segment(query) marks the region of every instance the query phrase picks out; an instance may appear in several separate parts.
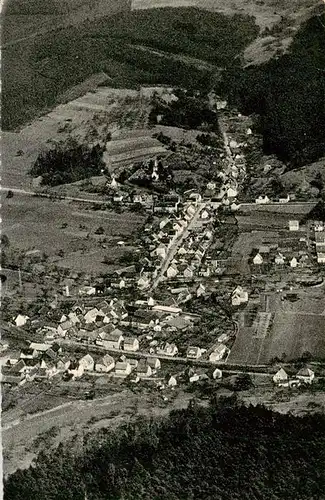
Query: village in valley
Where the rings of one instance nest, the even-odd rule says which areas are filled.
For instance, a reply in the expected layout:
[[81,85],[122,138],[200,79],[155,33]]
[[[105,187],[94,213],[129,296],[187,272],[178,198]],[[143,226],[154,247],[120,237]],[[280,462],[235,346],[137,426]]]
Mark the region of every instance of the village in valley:
[[[288,398],[323,390],[325,373],[323,362],[325,355],[325,296],[324,292],[325,238],[324,202],[316,198],[307,201],[296,193],[275,194],[263,192],[250,196],[245,187],[250,167],[246,159],[259,144],[259,139],[252,131],[251,120],[212,95],[213,105],[218,112],[220,131],[213,145],[186,143],[192,131],[182,132],[180,128],[157,125],[154,130],[133,128],[120,131],[108,142],[104,155],[108,166],[101,176],[92,178],[90,190],[79,184],[42,190],[30,192],[11,187],[5,203],[9,204],[23,195],[54,207],[86,205],[88,200],[95,215],[99,214],[103,223],[98,227],[93,224],[86,237],[91,253],[84,255],[74,248],[74,261],[81,266],[86,258],[90,267],[98,256],[94,247],[108,253],[101,264],[110,271],[88,272],[60,267],[60,261],[67,262],[66,250],[51,260],[41,257],[37,246],[20,253],[13,267],[9,262],[2,270],[3,313],[1,323],[2,336],[1,345],[3,404],[5,410],[24,404],[24,394],[38,402],[43,394],[70,398],[91,399],[127,388],[133,391],[152,391],[159,396],[160,404],[168,405],[180,389],[203,398],[206,394],[245,391],[252,398]],[[105,233],[105,216],[113,211],[121,218],[142,217],[127,234],[119,236],[119,222],[115,223],[115,235],[111,242]],[[191,159],[202,166],[201,178],[192,185],[197,172],[191,171]],[[265,159],[264,169],[271,168],[272,160]],[[181,135],[180,139],[168,139],[168,134]],[[132,147],[133,157],[127,150],[128,139]],[[67,223],[63,223],[60,230],[68,232]]]

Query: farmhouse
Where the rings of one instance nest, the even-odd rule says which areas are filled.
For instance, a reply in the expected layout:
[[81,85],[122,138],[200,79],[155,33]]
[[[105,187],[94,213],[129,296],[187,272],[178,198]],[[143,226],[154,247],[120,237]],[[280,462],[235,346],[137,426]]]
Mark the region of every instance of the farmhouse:
[[155,374],[161,367],[161,363],[159,359],[160,358],[152,357],[148,357],[146,361],[147,361],[147,363],[150,367],[152,371],[152,374]]
[[248,301],[248,292],[244,291],[244,290],[241,286],[237,286],[237,288],[233,291],[232,296],[232,305],[234,306],[238,306]]
[[264,196],[260,195],[256,200],[255,198],[255,203],[258,204],[266,204],[270,203],[270,199],[266,195]]
[[164,347],[162,348],[157,348],[157,354],[158,354],[175,357],[178,353],[178,349],[176,345],[174,344],[172,344],[166,343]]
[[215,379],[221,379],[222,377],[222,371],[218,368],[216,368],[213,372],[212,376],[214,380]]
[[141,359],[138,364],[137,369],[137,374],[140,378],[149,377],[152,375],[152,369],[150,365],[148,364],[146,360],[142,359]]
[[186,356],[190,359],[197,359],[201,357],[202,356],[202,352],[201,348],[197,347],[190,347],[192,346],[188,347]]
[[224,356],[228,350],[227,346],[223,345],[225,344],[220,343],[210,355],[209,358],[210,362],[216,362],[221,360]]
[[278,370],[278,371],[273,377],[273,381],[274,383],[279,385],[288,384],[289,379],[288,375],[284,369],[282,368]]
[[168,268],[166,273],[168,278],[172,278],[176,277],[179,272],[177,266],[175,264],[171,264]]
[[114,357],[113,359],[110,355],[106,354],[105,356],[95,364],[95,371],[99,372],[103,372],[107,373],[113,370],[115,366],[115,364]]
[[296,376],[298,380],[300,380],[305,383],[310,384],[311,384],[314,379],[315,375],[313,371],[310,369],[306,367],[300,369],[297,374]]
[[255,265],[259,265],[263,264],[263,260],[264,262],[262,255],[259,253],[258,253],[254,256],[253,260],[253,264]]
[[124,338],[124,350],[127,351],[134,352],[139,350],[139,342],[137,338],[131,337],[129,338]]
[[126,362],[118,361],[115,366],[115,371],[116,375],[122,376],[126,377],[127,376],[131,373],[132,369],[130,363]]
[[101,345],[106,349],[108,350],[113,349],[120,349],[123,338],[122,332],[117,329],[110,333],[104,333],[101,338],[101,339],[96,341],[96,344]]
[[168,381],[168,386],[172,388],[175,388],[173,387],[177,386],[177,381],[176,376],[171,376]]
[[17,327],[21,327],[25,325],[26,325],[27,321],[29,320],[29,316],[24,315],[20,314],[19,313],[15,319],[15,323]]
[[85,372],[86,371],[93,371],[94,369],[94,360],[90,354],[86,354],[86,355],[82,357],[79,361],[79,366],[82,366]]
[[299,231],[299,221],[297,220],[290,220],[289,223],[289,231]]

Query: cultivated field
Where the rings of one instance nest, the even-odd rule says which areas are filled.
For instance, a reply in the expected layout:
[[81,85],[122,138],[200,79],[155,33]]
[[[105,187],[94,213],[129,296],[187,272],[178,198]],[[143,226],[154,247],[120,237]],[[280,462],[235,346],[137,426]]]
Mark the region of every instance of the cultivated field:
[[269,329],[256,329],[256,325],[249,326],[245,325],[244,313],[242,312],[239,327],[239,332],[228,359],[229,363],[258,364],[264,364],[276,357],[280,359],[285,355],[287,360],[300,358],[304,353],[309,352],[316,358],[325,358],[325,291],[323,286],[306,292],[302,291],[298,293],[299,300],[292,302],[288,300],[281,301],[280,293],[268,296],[266,312],[271,314]]
[[[132,139],[128,149],[142,149],[142,156],[147,157],[145,149],[154,147],[154,153],[151,149],[149,154],[165,151],[160,142],[150,138],[151,132],[143,130],[147,125],[150,108],[150,96],[155,92],[154,88],[136,90],[128,89],[116,89],[108,87],[99,87],[99,88],[67,103],[57,106],[53,111],[24,127],[19,133],[11,132],[4,132],[2,140],[2,187],[31,188],[31,179],[27,174],[37,157],[40,151],[49,148],[50,144],[59,141],[63,141],[70,137],[74,137],[89,144],[98,142],[106,143],[107,134],[125,128],[129,130],[140,128],[142,132],[129,135],[127,131],[124,132],[124,140]],[[118,152],[121,153],[125,151],[124,144]],[[158,87],[160,93],[169,92]],[[115,137],[119,137],[118,133]],[[20,155],[16,154],[20,151]]]

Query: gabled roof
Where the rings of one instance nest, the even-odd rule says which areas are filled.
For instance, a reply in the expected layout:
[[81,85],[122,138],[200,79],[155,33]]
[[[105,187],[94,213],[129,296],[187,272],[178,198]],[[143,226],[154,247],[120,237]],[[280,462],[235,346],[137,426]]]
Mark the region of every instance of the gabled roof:
[[313,377],[314,376],[314,372],[310,369],[306,367],[303,367],[298,371],[297,376],[309,377]]
[[128,367],[129,366],[131,365],[127,362],[118,361],[115,365],[115,369],[118,370],[120,370],[125,371]]

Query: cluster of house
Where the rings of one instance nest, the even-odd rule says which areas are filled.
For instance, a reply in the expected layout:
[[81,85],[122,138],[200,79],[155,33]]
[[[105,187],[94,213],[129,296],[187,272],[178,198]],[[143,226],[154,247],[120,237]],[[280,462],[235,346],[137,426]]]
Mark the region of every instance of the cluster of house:
[[11,356],[7,362],[2,368],[2,382],[12,385],[21,385],[31,381],[36,381],[49,380],[56,376],[61,375],[64,380],[74,380],[79,378],[86,374],[110,374],[111,376],[119,378],[127,376],[134,372],[138,380],[151,377],[156,375],[161,366],[159,358],[152,356],[138,360],[127,357],[123,354],[117,361],[109,354],[93,357],[88,353],[78,359],[70,357],[62,352],[62,347],[57,343],[39,343],[31,342],[30,345],[15,356]]
[[321,264],[325,264],[325,226],[324,222],[320,221],[315,221],[314,224],[314,232],[316,251],[317,258],[317,262]]
[[292,195],[288,194],[286,196],[280,197],[276,199],[270,199],[267,195],[263,195],[257,196],[259,197],[255,199],[255,203],[260,205],[265,204],[276,203],[285,204],[295,199],[295,196],[291,194]]
[[151,236],[150,247],[150,256],[157,260],[158,268],[162,267],[168,255],[170,250],[178,239],[182,238],[181,243],[165,271],[166,279],[191,280],[196,276],[209,277],[213,272],[213,263],[208,262],[202,265],[202,261],[204,256],[213,239],[213,232],[211,227],[214,211],[211,206],[201,205],[201,198],[198,194],[195,201],[190,200],[184,204],[182,212],[180,214],[164,218],[160,221],[158,229]]
[[303,367],[297,372],[295,376],[289,376],[287,372],[282,368],[279,369],[273,377],[273,383],[279,387],[288,387],[286,388],[294,387],[298,387],[302,384],[312,384],[315,377],[315,373],[311,369],[307,367]]
[[258,267],[262,268],[266,264],[271,264],[282,268],[287,266],[292,268],[303,267],[310,263],[310,258],[308,244],[308,238],[305,232],[300,231],[299,221],[295,220],[290,220],[288,224],[289,233],[284,231],[277,233],[277,236],[272,243],[262,245],[253,251],[251,263],[257,270]]

